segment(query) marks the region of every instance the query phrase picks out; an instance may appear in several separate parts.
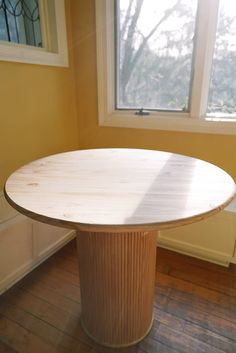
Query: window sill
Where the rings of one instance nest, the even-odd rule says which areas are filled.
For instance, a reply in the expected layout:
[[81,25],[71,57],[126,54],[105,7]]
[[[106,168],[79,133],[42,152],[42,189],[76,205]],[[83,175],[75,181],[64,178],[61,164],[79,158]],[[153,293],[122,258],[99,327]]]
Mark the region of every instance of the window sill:
[[18,45],[14,43],[5,43],[2,41],[0,41],[0,60],[5,61],[25,63],[32,64],[36,64],[53,66],[57,66],[68,67],[68,57],[66,47],[65,45],[63,50],[59,53],[48,52],[42,48],[31,47],[33,46]]
[[194,118],[190,118],[187,113],[179,114],[174,114],[158,115],[154,113],[150,113],[148,116],[138,117],[129,113],[125,111],[114,111],[106,116],[105,118],[99,120],[99,125],[102,126],[117,127],[132,128],[145,129],[160,130],[177,131],[199,133],[215,134],[228,135],[236,135],[236,120],[223,119],[210,117],[205,117],[200,119]]

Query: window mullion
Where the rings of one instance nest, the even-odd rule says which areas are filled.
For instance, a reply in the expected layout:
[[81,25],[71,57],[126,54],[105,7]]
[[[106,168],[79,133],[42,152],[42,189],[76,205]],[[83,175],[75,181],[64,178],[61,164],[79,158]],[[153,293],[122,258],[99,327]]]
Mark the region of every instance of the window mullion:
[[52,50],[53,45],[52,44],[52,40],[50,37],[50,27],[49,20],[50,22],[47,6],[47,2],[44,0],[40,0],[38,1],[39,5],[40,22],[41,26],[42,43],[42,47],[43,47],[49,50]]
[[190,116],[193,118],[203,117],[206,113],[209,87],[210,83],[212,59],[213,57],[215,40],[218,16],[219,0],[199,0],[197,21],[196,30],[195,51],[194,64],[193,71],[194,69],[192,87]]
[[115,27],[115,1],[107,1],[106,4],[106,8],[107,22],[106,20],[107,44],[106,42],[107,48],[106,48],[108,55],[107,67],[108,73],[108,80],[107,84],[108,92],[108,111],[111,112],[115,110],[116,78],[116,73],[115,75],[116,69],[116,45],[115,40],[116,42]]
[[96,0],[96,28],[97,50],[97,64],[98,86],[99,112],[99,120],[102,122],[105,116],[115,111],[115,28],[114,24],[115,20],[115,11],[114,13],[115,4],[114,0]]

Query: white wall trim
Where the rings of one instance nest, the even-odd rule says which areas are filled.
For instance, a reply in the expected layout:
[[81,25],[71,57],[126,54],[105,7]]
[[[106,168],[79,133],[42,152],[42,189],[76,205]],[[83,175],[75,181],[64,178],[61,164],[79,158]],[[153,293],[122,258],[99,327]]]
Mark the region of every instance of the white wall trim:
[[7,203],[4,196],[3,191],[0,191],[0,229],[3,229],[7,223],[10,226],[9,222],[15,223],[15,222],[19,221],[24,218],[24,216],[20,214]]
[[159,234],[157,242],[158,246],[181,253],[182,254],[191,256],[207,261],[205,260],[224,266],[228,266],[232,259],[232,255],[231,257],[230,254],[210,249],[195,245],[193,245],[190,243],[184,242],[180,240],[172,239],[169,237],[162,234]]
[[218,120],[210,119],[208,117],[200,119],[191,118],[187,116],[183,113],[176,113],[171,116],[167,113],[163,113],[159,114],[151,111],[149,116],[141,117],[136,117],[135,112],[129,111],[130,112],[122,111],[113,111],[112,113],[104,112],[104,107],[102,108],[100,107],[101,110],[99,118],[99,126],[117,127],[141,129],[158,130],[177,131],[199,133],[205,133],[227,135],[236,135],[236,121],[228,121],[225,119]]
[[50,257],[53,254],[70,241],[76,237],[76,231],[72,230],[69,230],[67,233],[56,242],[45,249],[38,254],[38,258],[40,262],[42,258],[43,259]]
[[233,264],[236,264],[236,252],[235,252],[233,257],[232,258],[230,262]]
[[44,261],[56,252],[70,241],[76,236],[75,231],[71,230],[73,231],[70,231],[64,236],[51,246],[44,250],[39,257],[31,261],[31,260],[19,267],[18,269],[11,273],[0,281],[0,294],[1,294],[11,287],[26,275],[41,264]]
[[22,222],[26,219],[26,217],[20,214],[14,216],[12,216],[6,219],[0,221],[0,231],[2,231],[10,228],[16,224]]
[[[184,254],[225,266],[229,266],[230,263],[236,263],[236,197],[223,211],[212,217],[204,221],[174,229],[159,232],[157,242],[158,246]],[[215,239],[215,243],[212,243],[212,239]],[[201,247],[201,238],[203,242]]]

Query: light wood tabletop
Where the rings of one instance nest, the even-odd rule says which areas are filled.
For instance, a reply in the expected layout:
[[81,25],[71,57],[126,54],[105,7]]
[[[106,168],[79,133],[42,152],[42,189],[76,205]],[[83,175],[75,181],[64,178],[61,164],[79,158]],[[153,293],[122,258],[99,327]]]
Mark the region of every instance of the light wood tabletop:
[[26,215],[48,223],[70,227],[76,226],[82,229],[101,231],[105,230],[116,231],[138,229],[160,229],[177,226],[201,220],[225,207],[233,198],[235,191],[235,185],[233,179],[225,172],[219,168],[207,162],[177,154],[149,150],[127,149],[97,149],[76,151],[55,155],[35,161],[24,166],[11,175],[5,186],[5,195],[11,205]]
[[154,289],[155,278],[157,230],[179,226],[201,220],[222,210],[233,199],[235,192],[235,183],[227,173],[212,164],[193,158],[166,152],[132,149],[99,149],[69,152],[47,157],[33,162],[21,168],[11,175],[5,184],[5,195],[10,204],[25,215],[50,224],[77,229],[78,255],[82,309],[81,322],[86,333],[95,341],[106,346],[115,347],[123,347],[135,344],[144,338],[152,327]]

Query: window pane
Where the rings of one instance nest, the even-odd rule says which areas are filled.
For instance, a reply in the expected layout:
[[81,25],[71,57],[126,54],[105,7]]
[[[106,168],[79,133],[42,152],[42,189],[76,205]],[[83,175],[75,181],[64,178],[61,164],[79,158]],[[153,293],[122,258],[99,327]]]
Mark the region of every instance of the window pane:
[[25,44],[41,47],[42,46],[42,42],[40,24],[39,9],[38,0],[0,0],[0,40]]
[[220,0],[220,6],[215,47],[212,70],[211,84],[210,87],[208,105],[208,113],[218,114],[236,114],[236,76],[235,72],[236,64],[236,2],[231,0]]
[[0,40],[4,40],[6,41],[8,40],[6,28],[6,24],[4,20],[4,13],[2,8],[0,8]]
[[197,4],[197,0],[168,0],[164,1],[150,0],[117,0],[117,39],[116,43],[117,51],[117,93],[116,102],[117,108],[140,108],[164,110],[188,110],[191,74],[194,32]]

